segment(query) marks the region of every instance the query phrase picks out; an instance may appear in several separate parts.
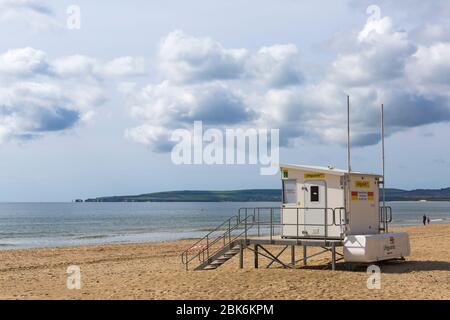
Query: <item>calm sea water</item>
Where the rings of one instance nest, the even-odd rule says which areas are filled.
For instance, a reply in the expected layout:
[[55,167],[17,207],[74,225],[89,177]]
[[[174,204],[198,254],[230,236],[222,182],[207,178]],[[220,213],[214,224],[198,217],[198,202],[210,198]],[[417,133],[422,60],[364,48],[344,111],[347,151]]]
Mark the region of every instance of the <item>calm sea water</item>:
[[[278,203],[229,203],[221,202],[219,203],[0,203],[0,248],[18,248],[49,247],[94,244],[157,241],[198,237],[204,235],[207,230],[216,226],[237,212],[240,207],[267,207],[278,206]],[[393,207],[394,217],[393,225],[409,225],[420,224],[423,213],[432,217],[432,223],[450,223],[450,202],[394,202],[388,204]]]

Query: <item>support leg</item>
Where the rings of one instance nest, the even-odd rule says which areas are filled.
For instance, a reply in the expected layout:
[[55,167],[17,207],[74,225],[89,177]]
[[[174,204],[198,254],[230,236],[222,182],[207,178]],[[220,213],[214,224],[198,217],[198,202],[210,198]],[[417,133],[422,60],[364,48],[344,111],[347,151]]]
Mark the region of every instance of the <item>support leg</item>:
[[303,258],[304,266],[308,265],[307,264],[307,247],[304,243],[303,246]]
[[255,245],[254,248],[254,266],[256,269],[259,268],[259,264],[258,257],[259,259],[258,255],[259,257],[258,250],[258,245]]
[[240,269],[243,269],[244,263],[244,248],[243,243],[244,242],[240,241],[240,245],[239,258],[239,265]]
[[336,248],[335,243],[332,243],[332,248],[331,246],[332,254],[332,270],[335,270],[336,268]]
[[291,248],[291,263],[294,267],[296,262],[295,257],[295,245],[292,245]]

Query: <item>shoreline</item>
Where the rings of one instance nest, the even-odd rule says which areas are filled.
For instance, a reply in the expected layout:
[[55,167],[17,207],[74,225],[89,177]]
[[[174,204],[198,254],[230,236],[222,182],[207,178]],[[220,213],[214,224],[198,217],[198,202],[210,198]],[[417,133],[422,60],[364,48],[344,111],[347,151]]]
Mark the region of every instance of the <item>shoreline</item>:
[[[127,244],[131,245],[136,244],[154,244],[171,242],[182,241],[187,241],[191,240],[193,241],[201,239],[201,237],[182,237],[184,238],[166,239],[157,240],[127,241],[123,241],[99,242],[80,244],[59,245],[51,246],[53,245],[31,246],[27,247],[25,246],[21,247],[17,246],[15,247],[8,244],[4,244],[0,243],[0,251],[19,250],[47,249],[62,249],[66,248],[89,247],[93,246],[114,245],[122,245]],[[416,227],[424,227],[423,224],[418,222],[417,224],[410,224],[406,225],[398,224],[390,224],[390,229],[400,229]],[[426,226],[443,225],[450,225],[450,220],[444,219],[444,220],[432,223]],[[208,232],[208,230],[201,231],[206,235]],[[195,230],[190,232],[200,232]]]
[[[253,254],[246,249],[244,270],[239,269],[237,256],[215,271],[185,271],[181,261],[181,253],[193,240],[166,241],[157,243],[112,244],[51,248],[7,250],[0,251],[0,275],[0,299],[192,299],[196,300],[213,299],[400,299],[450,299],[450,224],[436,224],[431,226],[392,228],[392,231],[407,231],[410,235],[412,254],[403,262],[381,263],[382,285],[381,290],[370,290],[366,288],[367,276],[365,267],[351,271],[347,270],[344,264],[338,262],[337,271],[324,270],[324,265],[328,260],[329,256],[318,256],[311,259],[308,268],[298,265],[298,269],[284,269],[274,266],[265,270],[266,259],[261,258],[261,269],[253,269]],[[74,265],[81,268],[81,290],[67,290],[67,268]],[[284,260],[289,261],[288,254],[280,257]],[[301,256],[300,247],[296,255]]]
[[[44,245],[40,246],[18,247],[20,246],[15,247],[8,244],[0,244],[0,251],[19,250],[47,249],[61,249],[68,248],[87,247],[109,245],[122,245],[127,244],[131,245],[146,244],[154,244],[171,242],[182,241],[193,241],[201,239],[201,237],[186,237],[188,238],[169,239],[165,239],[149,241],[150,240],[134,241],[128,241],[106,242],[98,242],[82,244],[58,245],[53,246],[51,245],[46,246]],[[418,224],[398,225],[394,224],[390,224],[390,229],[401,229],[415,227],[424,227],[422,223],[416,223]],[[443,225],[450,225],[450,220],[444,219],[444,220],[437,222],[432,223],[426,226]],[[203,230],[205,236],[209,231]],[[194,232],[200,232],[198,231],[191,231]]]

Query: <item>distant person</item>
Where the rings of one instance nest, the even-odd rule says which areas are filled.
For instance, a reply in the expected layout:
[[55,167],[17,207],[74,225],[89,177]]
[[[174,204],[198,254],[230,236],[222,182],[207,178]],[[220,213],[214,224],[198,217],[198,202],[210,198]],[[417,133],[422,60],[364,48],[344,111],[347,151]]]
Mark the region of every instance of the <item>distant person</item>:
[[427,220],[427,216],[425,215],[423,215],[423,224],[425,227]]
[[427,223],[430,224],[431,220],[429,215],[427,218]]

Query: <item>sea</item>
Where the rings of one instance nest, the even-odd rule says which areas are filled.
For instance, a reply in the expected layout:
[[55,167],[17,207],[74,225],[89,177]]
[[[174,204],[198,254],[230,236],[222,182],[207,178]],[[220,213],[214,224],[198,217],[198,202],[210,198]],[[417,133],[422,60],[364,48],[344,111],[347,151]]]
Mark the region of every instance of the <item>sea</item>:
[[[13,249],[47,247],[57,247],[98,244],[123,243],[156,242],[200,237],[236,213],[241,207],[279,207],[279,203],[247,202],[243,203],[235,202],[214,202],[162,203],[157,202],[139,203],[134,202],[112,203],[92,203],[0,203],[0,249]],[[450,202],[391,202],[386,204],[393,208],[393,226],[407,226],[421,224],[423,214],[431,217],[431,223],[450,223]]]

